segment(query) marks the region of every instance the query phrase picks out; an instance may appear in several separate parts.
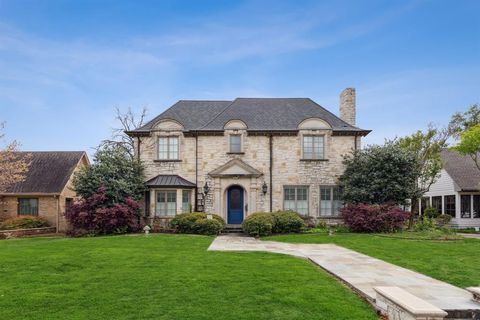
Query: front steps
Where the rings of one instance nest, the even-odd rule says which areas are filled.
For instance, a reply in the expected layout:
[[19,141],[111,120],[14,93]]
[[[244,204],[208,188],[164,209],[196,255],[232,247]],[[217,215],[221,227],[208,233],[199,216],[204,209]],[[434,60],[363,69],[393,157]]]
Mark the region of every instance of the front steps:
[[221,233],[224,234],[243,234],[242,225],[240,224],[227,224]]

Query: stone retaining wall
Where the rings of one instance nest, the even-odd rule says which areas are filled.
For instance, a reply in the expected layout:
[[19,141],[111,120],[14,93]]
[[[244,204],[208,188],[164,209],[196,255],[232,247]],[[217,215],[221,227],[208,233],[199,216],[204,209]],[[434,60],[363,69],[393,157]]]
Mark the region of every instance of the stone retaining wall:
[[7,238],[14,237],[18,237],[36,235],[48,234],[52,233],[56,233],[56,227],[45,227],[43,228],[19,229],[13,230],[0,230],[0,238],[1,240],[2,236]]

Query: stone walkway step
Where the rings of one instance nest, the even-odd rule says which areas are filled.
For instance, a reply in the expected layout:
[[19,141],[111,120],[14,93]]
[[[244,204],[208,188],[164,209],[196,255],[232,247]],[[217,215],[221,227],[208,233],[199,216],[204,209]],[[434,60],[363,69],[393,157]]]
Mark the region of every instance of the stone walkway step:
[[285,254],[308,259],[347,284],[373,304],[377,295],[373,287],[398,287],[423,300],[447,312],[449,318],[458,318],[478,319],[474,316],[480,317],[480,303],[472,301],[472,293],[465,290],[421,274],[351,250],[332,244],[295,244],[258,240],[250,237],[218,236],[212,243],[208,250],[215,251],[261,251]]

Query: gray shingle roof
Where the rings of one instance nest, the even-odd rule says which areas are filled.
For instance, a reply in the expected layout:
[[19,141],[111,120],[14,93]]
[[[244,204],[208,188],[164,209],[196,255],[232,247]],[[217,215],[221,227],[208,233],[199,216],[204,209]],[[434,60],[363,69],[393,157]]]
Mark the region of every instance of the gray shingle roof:
[[464,156],[453,150],[445,149],[441,151],[441,157],[444,162],[444,168],[450,176],[462,191],[475,191],[480,190],[480,170],[478,170],[474,162],[470,156]]
[[246,123],[248,130],[268,131],[297,130],[300,123],[304,120],[310,118],[319,118],[329,123],[334,131],[360,132],[366,135],[369,131],[350,125],[332,113],[308,98],[238,98],[233,101],[219,101],[181,100],[161,114],[140,128],[129,132],[133,134],[147,132],[161,119],[174,119],[183,125],[186,131],[196,130],[201,131],[210,131],[223,130],[225,124],[230,120],[241,120]]
[[177,175],[159,175],[149,180],[145,183],[147,187],[174,187],[193,188],[197,185]]
[[64,151],[60,152],[19,152],[15,153],[21,158],[25,158],[29,154],[31,163],[28,170],[24,181],[13,185],[7,188],[5,193],[21,193],[25,194],[38,193],[61,193],[68,181],[78,163],[85,154],[83,151]]
[[161,114],[150,121],[143,126],[133,131],[149,131],[159,120],[166,119],[172,119],[177,121],[183,125],[186,130],[195,130],[200,128],[206,124],[215,116],[227,107],[232,101],[211,101],[189,100],[180,100]]

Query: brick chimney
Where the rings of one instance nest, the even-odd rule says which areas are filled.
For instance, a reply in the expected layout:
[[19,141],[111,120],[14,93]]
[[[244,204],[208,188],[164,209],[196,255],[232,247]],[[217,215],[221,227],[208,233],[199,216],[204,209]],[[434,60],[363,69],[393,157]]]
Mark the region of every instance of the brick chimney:
[[340,118],[351,125],[355,126],[356,122],[356,99],[355,88],[345,88],[340,95]]

